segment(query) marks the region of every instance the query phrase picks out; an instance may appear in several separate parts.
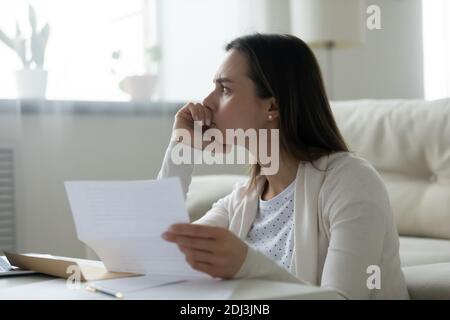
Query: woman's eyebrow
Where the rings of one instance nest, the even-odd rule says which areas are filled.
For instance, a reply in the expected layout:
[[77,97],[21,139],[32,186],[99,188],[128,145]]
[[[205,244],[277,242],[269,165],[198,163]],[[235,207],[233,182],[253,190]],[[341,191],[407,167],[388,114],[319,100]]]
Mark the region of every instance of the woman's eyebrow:
[[213,79],[213,83],[217,83],[215,82],[222,84],[227,82],[231,83],[234,82],[230,79],[225,77],[220,77],[218,78],[214,80]]

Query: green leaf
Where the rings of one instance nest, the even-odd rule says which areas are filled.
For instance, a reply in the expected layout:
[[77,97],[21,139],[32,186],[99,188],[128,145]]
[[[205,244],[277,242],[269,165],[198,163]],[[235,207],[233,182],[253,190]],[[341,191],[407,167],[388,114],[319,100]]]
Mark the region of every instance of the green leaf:
[[1,29],[0,32],[0,41],[1,41],[7,46],[14,50],[15,50],[13,40],[6,35]]
[[22,35],[19,23],[20,22],[16,22],[16,36],[15,34],[16,39],[21,37]]
[[13,39],[9,37],[1,30],[0,31],[0,41],[1,41],[10,48],[14,51],[15,51],[25,67],[29,64],[26,59],[26,40],[21,37],[17,37]]
[[19,39],[14,39],[13,44],[14,42],[14,49],[18,55],[25,67],[26,65],[27,67],[26,50],[26,40],[22,38],[17,38]]
[[42,67],[44,63],[45,53],[48,40],[50,31],[50,26],[49,28],[48,22],[41,30],[38,34],[36,34],[32,35],[31,41],[31,45],[32,57],[33,60],[37,66]]
[[162,54],[161,50],[159,46],[152,46],[154,47],[149,47],[145,49],[145,52],[148,58],[152,61],[158,61],[162,58]]
[[29,6],[29,22],[32,29],[32,33],[36,33],[37,22],[36,21],[36,14],[34,9],[30,4]]
[[121,51],[119,50],[115,50],[117,51],[113,51],[111,56],[112,58],[112,59],[116,60],[120,59],[121,55]]

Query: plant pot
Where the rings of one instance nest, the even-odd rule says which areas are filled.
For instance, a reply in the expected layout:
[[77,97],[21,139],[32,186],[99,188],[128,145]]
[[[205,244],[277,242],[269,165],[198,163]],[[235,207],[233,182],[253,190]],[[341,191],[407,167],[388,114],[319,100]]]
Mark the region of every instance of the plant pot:
[[17,92],[18,98],[23,99],[45,99],[46,95],[47,79],[47,71],[42,69],[24,69],[16,71],[16,76]]
[[135,75],[126,77],[121,81],[119,85],[120,89],[129,95],[132,101],[150,101],[154,93],[157,81],[157,75],[151,74],[144,74],[142,75]]

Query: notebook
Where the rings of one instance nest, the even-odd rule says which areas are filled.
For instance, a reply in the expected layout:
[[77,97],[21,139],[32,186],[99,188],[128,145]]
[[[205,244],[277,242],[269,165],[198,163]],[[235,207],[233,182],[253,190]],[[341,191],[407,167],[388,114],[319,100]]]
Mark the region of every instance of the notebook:
[[38,272],[30,270],[26,270],[13,266],[7,261],[6,257],[0,257],[0,277],[7,276],[13,276],[24,275],[35,274]]

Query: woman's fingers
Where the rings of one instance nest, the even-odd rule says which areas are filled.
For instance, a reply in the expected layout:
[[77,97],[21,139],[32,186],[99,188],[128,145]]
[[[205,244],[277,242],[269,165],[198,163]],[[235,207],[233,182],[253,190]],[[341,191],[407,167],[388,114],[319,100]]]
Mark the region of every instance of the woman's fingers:
[[190,103],[188,108],[192,115],[193,122],[194,121],[202,121],[202,125],[210,125],[211,123],[212,115],[212,111],[208,108],[199,103]]
[[205,125],[210,126],[212,121],[212,113],[211,109],[205,106],[204,106],[200,103],[195,103],[189,102],[189,103],[182,107],[177,113],[179,116],[187,120],[189,120],[193,122],[196,121],[202,121],[202,125]]
[[[175,118],[174,129],[185,128],[184,125],[190,124],[194,121],[192,117],[191,111],[189,110],[187,106],[185,107],[184,107],[177,112]],[[180,119],[182,119],[182,124],[180,124]],[[178,127],[177,125],[178,123]]]
[[248,245],[230,231],[224,228],[195,224],[181,223],[171,225],[171,228],[161,236],[166,240],[175,243],[186,256],[187,260],[194,269],[205,272],[215,277],[229,278],[233,277],[245,261],[248,250]]
[[212,115],[213,117],[212,111],[209,107],[205,106],[202,108],[204,109],[205,119],[205,124],[208,126],[210,126],[212,122]]
[[213,114],[212,110],[208,107],[204,105],[200,104],[198,104],[198,106],[201,111],[199,112],[202,116],[201,120],[203,121],[203,125],[210,126],[212,122]]
[[189,103],[188,106],[188,110],[190,111],[191,115],[193,121],[198,121],[198,112],[196,107],[195,104],[191,103]]
[[190,249],[194,249],[207,251],[211,252],[215,251],[216,245],[215,241],[211,239],[198,237],[185,236],[175,235],[169,232],[163,234],[163,238],[168,241],[175,243],[180,246]]
[[192,262],[192,263],[188,261],[192,268],[198,271],[203,272],[208,274],[212,277],[214,278],[218,278],[220,277],[217,269],[212,265],[208,263],[196,261]]
[[198,121],[201,121],[203,126],[204,125],[206,124],[205,118],[205,108],[200,103],[196,103],[196,108],[199,116]]
[[215,239],[223,235],[227,230],[223,228],[210,226],[206,225],[187,223],[177,223],[170,226],[169,232],[173,233],[177,235],[182,235],[196,237],[212,238]]
[[220,267],[217,265],[221,262],[221,258],[213,254],[213,253],[201,250],[191,249],[178,245],[179,249],[185,254],[186,260],[190,265],[194,269],[204,272],[214,277],[219,277],[218,271]]
[[178,245],[179,249],[185,254],[187,259],[189,259],[189,262],[197,261],[198,262],[203,262],[212,264],[215,262],[215,258],[213,253],[209,251],[194,249],[190,248],[180,245]]

